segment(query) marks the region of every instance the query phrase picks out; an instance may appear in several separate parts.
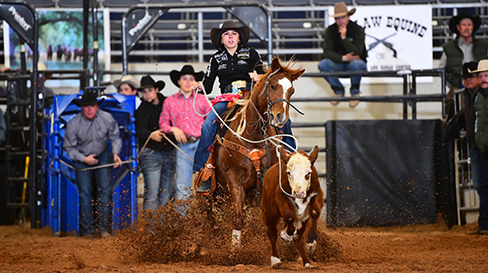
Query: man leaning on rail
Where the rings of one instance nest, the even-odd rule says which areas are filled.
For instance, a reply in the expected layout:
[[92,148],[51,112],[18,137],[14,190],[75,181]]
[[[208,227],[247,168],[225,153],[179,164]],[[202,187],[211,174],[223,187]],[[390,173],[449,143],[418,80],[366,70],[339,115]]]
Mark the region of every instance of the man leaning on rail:
[[[318,67],[320,71],[325,72],[348,71],[366,71],[366,63],[367,51],[365,47],[365,32],[363,28],[354,22],[350,21],[350,16],[354,14],[357,9],[353,8],[349,12],[346,5],[343,1],[334,5],[334,15],[335,23],[326,29],[324,37],[324,59],[319,62]],[[343,97],[345,92],[344,87],[337,76],[329,76],[325,78],[330,85],[334,92],[334,97]],[[361,76],[351,76],[351,87],[350,89],[351,97],[357,97],[360,93],[359,89]],[[352,109],[358,105],[359,100],[350,100],[349,105]],[[340,101],[331,101],[331,105],[337,105]]]

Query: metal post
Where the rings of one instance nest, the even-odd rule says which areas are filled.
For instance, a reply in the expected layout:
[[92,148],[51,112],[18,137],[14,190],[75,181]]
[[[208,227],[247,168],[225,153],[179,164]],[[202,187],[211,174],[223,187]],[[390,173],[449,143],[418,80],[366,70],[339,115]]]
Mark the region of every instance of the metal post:
[[267,13],[268,29],[268,60],[269,64],[271,64],[273,56],[272,55],[272,23],[271,16],[272,18],[271,12],[268,11]]
[[202,12],[198,12],[198,52],[198,58],[199,62],[203,62],[203,14]]
[[[412,111],[412,119],[415,120],[416,120],[417,116],[416,101],[417,103],[416,99],[413,99],[409,102],[411,103]],[[414,74],[412,74],[412,85],[411,94],[416,95],[416,75]]]
[[[408,76],[409,75],[405,74],[403,76],[403,95],[408,95]],[[404,120],[408,119],[408,101],[404,100],[403,101],[403,118]]]
[[92,11],[93,33],[93,69],[94,85],[96,86],[100,86],[100,79],[98,73],[99,68],[98,65],[98,54],[99,50],[98,31],[98,9],[96,6],[96,0],[92,0],[91,2],[92,6]]
[[82,84],[81,89],[85,89],[89,84],[88,58],[88,33],[89,11],[89,1],[91,0],[83,0],[83,68],[84,72],[82,78]]
[[38,159],[37,148],[37,124],[38,117],[37,108],[38,82],[38,68],[37,66],[39,58],[38,47],[38,17],[36,12],[32,12],[35,18],[34,23],[34,41],[33,58],[31,95],[30,116],[30,135],[29,146],[30,164],[29,168],[30,200],[31,224],[31,228],[37,228],[37,209],[41,204],[41,197],[38,193],[37,180],[38,175],[37,170],[37,163]]

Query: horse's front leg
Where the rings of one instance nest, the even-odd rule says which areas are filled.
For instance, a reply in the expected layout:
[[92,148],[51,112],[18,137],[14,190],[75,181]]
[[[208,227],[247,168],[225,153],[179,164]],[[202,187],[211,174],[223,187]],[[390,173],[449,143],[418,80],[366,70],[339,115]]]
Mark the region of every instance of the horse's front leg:
[[228,170],[227,173],[228,183],[227,183],[231,198],[233,214],[233,220],[232,243],[232,247],[239,247],[241,243],[241,231],[244,224],[244,208],[245,194],[244,189],[242,185],[242,179],[234,170]]

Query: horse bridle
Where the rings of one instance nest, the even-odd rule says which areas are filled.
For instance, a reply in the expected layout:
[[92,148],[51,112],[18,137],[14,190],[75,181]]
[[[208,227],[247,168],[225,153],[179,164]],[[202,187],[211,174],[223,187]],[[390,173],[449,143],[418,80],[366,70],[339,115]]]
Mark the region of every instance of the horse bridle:
[[266,91],[267,105],[267,109],[266,114],[269,118],[271,115],[271,107],[278,103],[283,102],[287,103],[290,106],[300,114],[303,115],[305,114],[296,107],[288,100],[284,98],[280,98],[273,101],[271,101],[269,89],[269,86],[270,78],[278,72],[282,68],[278,68],[277,70],[269,74],[269,76],[267,77],[265,89]]

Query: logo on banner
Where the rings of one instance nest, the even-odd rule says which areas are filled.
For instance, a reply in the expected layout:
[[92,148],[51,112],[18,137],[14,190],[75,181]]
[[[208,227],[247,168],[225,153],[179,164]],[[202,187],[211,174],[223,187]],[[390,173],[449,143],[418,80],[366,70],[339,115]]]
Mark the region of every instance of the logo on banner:
[[32,26],[24,20],[26,19],[20,15],[15,8],[15,7],[12,6],[7,10],[12,13],[14,19],[24,31],[27,31],[32,28]]
[[363,7],[359,8],[354,16],[358,24],[362,26],[365,30],[365,46],[368,52],[368,56],[367,61],[368,71],[391,71],[415,69],[426,69],[432,67],[432,46],[431,9],[427,6],[415,5],[417,6],[401,7],[382,6],[372,7]]
[[144,26],[146,26],[152,18],[152,17],[147,11],[145,15],[145,16],[139,20],[137,24],[131,29],[127,32],[132,36],[134,36],[136,33],[144,28]]

